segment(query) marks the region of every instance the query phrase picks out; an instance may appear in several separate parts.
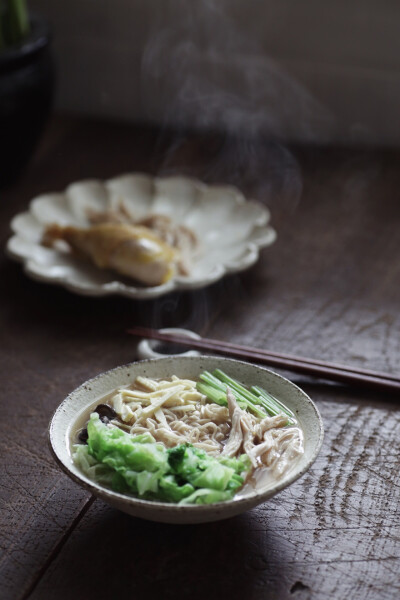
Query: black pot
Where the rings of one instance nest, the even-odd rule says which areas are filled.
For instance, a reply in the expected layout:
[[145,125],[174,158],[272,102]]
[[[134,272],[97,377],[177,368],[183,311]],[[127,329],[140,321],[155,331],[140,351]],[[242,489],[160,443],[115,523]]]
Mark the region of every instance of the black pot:
[[25,166],[33,152],[43,130],[51,108],[54,88],[54,71],[50,51],[50,36],[46,22],[38,16],[31,16],[31,32],[28,38],[19,46],[12,47],[0,52],[0,185],[3,186],[14,181]]

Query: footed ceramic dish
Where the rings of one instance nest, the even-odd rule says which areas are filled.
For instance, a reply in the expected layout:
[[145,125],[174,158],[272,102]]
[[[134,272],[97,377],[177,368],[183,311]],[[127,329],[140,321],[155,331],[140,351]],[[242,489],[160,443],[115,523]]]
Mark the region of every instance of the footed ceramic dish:
[[[234,516],[265,502],[270,498],[293,483],[309,469],[317,456],[323,440],[323,424],[317,408],[305,392],[288,380],[264,368],[247,363],[226,358],[205,356],[182,356],[142,361],[118,367],[102,374],[84,383],[74,391],[60,404],[51,421],[49,429],[50,446],[59,465],[73,480],[112,506],[134,516],[155,521],[173,523],[196,523],[214,521]],[[280,479],[263,487],[256,486],[245,493],[241,493],[231,500],[207,505],[180,505],[154,501],[149,501],[118,493],[98,484],[86,477],[72,461],[71,448],[77,425],[89,408],[111,391],[120,386],[128,385],[139,375],[155,378],[166,378],[174,374],[180,377],[196,379],[203,370],[211,371],[218,367],[247,385],[257,385],[263,387],[278,398],[294,412],[304,435],[304,452],[286,474]]]
[[[261,248],[273,244],[277,234],[268,224],[270,216],[268,209],[261,204],[246,200],[238,189],[228,186],[208,186],[196,180],[185,177],[154,178],[144,174],[127,174],[107,181],[91,180],[74,183],[61,193],[49,193],[33,199],[28,211],[17,215],[10,224],[14,234],[8,241],[7,248],[9,256],[23,263],[25,271],[30,277],[43,282],[60,285],[78,294],[97,296],[116,294],[139,299],[154,298],[176,290],[194,289],[210,285],[227,274],[243,270],[256,263]],[[176,276],[165,284],[152,287],[144,287],[109,270],[102,270],[68,252],[62,252],[58,249],[44,247],[41,242],[44,229],[50,224],[69,225],[84,227],[90,225],[89,214],[118,210],[121,205],[128,214],[139,221],[156,214],[169,217],[174,224],[184,226],[196,234],[198,242],[187,274]]]

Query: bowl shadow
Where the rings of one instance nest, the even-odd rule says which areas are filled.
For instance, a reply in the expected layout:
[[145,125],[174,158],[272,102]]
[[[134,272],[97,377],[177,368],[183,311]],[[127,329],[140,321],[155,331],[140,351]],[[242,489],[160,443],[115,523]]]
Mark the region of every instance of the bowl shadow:
[[279,538],[255,520],[256,510],[222,521],[198,525],[173,525],[151,522],[135,518],[115,510],[97,499],[55,559],[33,594],[31,600],[42,598],[62,600],[69,598],[95,597],[99,600],[122,597],[129,598],[158,598],[168,600],[184,598],[239,598],[267,600],[288,595],[284,578],[277,574],[286,572],[281,562],[285,561]]

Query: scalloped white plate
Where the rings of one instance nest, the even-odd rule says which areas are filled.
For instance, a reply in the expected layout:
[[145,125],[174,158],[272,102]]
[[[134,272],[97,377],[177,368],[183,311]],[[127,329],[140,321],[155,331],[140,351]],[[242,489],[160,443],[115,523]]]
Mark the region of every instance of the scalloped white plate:
[[[246,200],[239,190],[230,186],[208,186],[197,180],[179,176],[164,178],[159,178],[141,174],[126,174],[107,181],[87,180],[71,184],[64,192],[45,194],[32,200],[28,211],[17,215],[10,224],[14,234],[8,241],[7,250],[9,256],[23,263],[26,273],[36,280],[61,285],[78,294],[97,296],[117,294],[137,299],[151,299],[177,290],[194,289],[210,285],[229,273],[237,272],[248,268],[258,260],[260,248],[273,244],[277,234],[268,224],[270,216],[267,208],[256,202]],[[42,246],[40,242],[44,228],[51,223],[63,225],[88,226],[87,209],[100,212],[118,207],[121,200],[135,218],[142,219],[151,214],[166,214],[176,223],[184,225],[193,230],[199,240],[199,248],[195,256],[188,276],[177,276],[165,284],[154,287],[143,287],[111,271],[100,269],[71,255]]]

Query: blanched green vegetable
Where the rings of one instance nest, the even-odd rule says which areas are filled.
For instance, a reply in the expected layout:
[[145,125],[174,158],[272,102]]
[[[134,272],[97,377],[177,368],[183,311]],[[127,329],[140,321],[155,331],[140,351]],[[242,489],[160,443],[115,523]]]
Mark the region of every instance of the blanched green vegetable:
[[88,446],[84,445],[76,445],[74,448],[74,455],[73,455],[75,463],[78,464],[83,473],[89,478],[101,484],[106,485],[111,487],[114,475],[114,471],[106,465],[98,462],[94,457],[89,454]]
[[148,471],[152,472],[159,471],[165,472],[168,468],[168,461],[164,449],[160,444],[156,444],[154,439],[150,433],[134,437],[115,427],[108,427],[102,423],[98,414],[93,412],[87,427],[88,433],[88,445],[90,454],[95,457],[98,461],[108,465],[117,471],[123,470],[144,471]]
[[129,492],[143,498],[178,503],[207,504],[231,499],[244,482],[243,476],[250,470],[250,462],[245,454],[238,459],[232,458],[215,458],[189,444],[183,444],[167,450],[162,444],[156,443],[150,433],[133,436],[117,428],[108,426],[102,423],[97,413],[92,413],[87,427],[88,435],[88,444],[75,446],[73,458],[76,463],[87,476],[122,493]]
[[210,504],[224,501],[228,500],[232,498],[232,494],[228,492],[223,492],[211,489],[202,488],[195,491],[191,495],[180,502],[180,504]]
[[189,482],[196,488],[204,488],[222,491],[229,489],[234,491],[243,485],[243,480],[239,473],[248,470],[248,461],[245,465],[241,459],[230,459],[229,467],[220,460],[210,456],[201,450],[189,445],[181,445],[168,450],[170,463],[176,474]]

